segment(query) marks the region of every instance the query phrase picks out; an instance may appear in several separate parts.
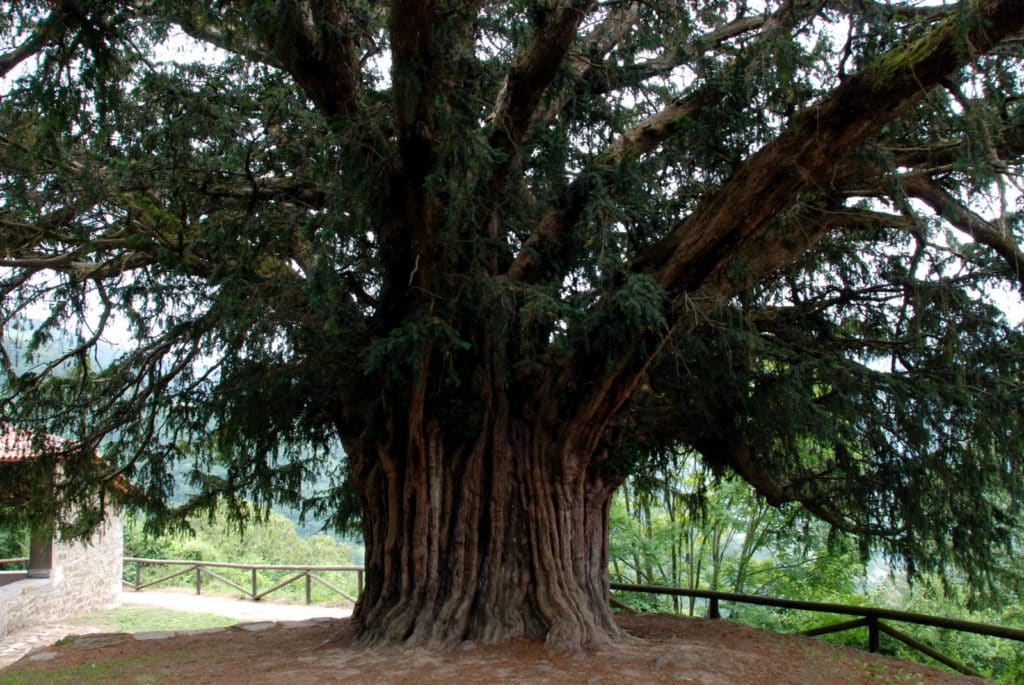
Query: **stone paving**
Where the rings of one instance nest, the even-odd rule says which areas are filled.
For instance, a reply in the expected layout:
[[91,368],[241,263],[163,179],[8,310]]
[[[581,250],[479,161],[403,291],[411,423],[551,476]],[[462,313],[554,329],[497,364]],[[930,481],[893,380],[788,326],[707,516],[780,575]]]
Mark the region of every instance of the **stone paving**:
[[75,625],[64,623],[49,623],[15,632],[0,639],[0,670],[20,659],[34,650],[51,645],[69,636],[82,636],[104,632],[102,628],[84,625]]

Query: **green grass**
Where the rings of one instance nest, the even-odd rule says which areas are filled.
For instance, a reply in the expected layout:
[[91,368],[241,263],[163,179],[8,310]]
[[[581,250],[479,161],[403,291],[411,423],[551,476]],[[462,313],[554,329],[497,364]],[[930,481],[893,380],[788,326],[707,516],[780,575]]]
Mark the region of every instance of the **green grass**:
[[131,667],[136,667],[147,662],[167,661],[169,657],[178,656],[183,659],[188,657],[188,650],[180,650],[176,652],[166,652],[145,656],[134,657],[130,659],[114,659],[65,667],[26,672],[10,673],[0,672],[0,685],[77,685],[81,683],[103,683],[107,684],[117,682],[141,685],[160,685],[177,680],[167,681],[163,675],[150,673],[143,676],[135,676],[128,680],[123,679],[123,673]]
[[159,608],[122,606],[79,617],[74,620],[75,623],[97,626],[113,632],[130,632],[202,629],[229,626],[237,623],[238,619],[207,613],[184,612]]
[[[126,683],[130,685],[166,685],[182,681],[171,673],[159,673],[163,664],[183,663],[195,654],[187,649],[129,658],[113,659],[65,667],[48,667],[44,665],[37,670],[11,673],[0,672],[0,685],[56,685],[86,683]],[[96,626],[111,632],[174,631],[222,627],[237,624],[237,619],[214,614],[185,612],[159,608],[123,606],[74,618],[73,623]],[[136,674],[147,662],[152,666],[143,674]]]

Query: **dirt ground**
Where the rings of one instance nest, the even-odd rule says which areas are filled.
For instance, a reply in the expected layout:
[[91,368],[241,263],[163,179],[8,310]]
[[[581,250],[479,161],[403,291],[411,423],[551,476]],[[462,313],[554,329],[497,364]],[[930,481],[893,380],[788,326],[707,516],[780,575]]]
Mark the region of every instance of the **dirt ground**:
[[606,650],[575,655],[548,652],[540,643],[524,640],[488,647],[469,645],[454,651],[435,651],[394,647],[369,649],[352,644],[349,619],[334,619],[246,624],[213,631],[166,634],[110,634],[78,636],[35,651],[0,673],[0,683],[76,683],[93,682],[158,685],[175,683],[202,684],[266,683],[300,685],[330,683],[406,683],[413,685],[433,683],[539,683],[592,684],[691,683],[703,685],[769,684],[814,685],[913,683],[978,683],[987,682],[908,662],[831,645],[818,639],[775,634],[724,621],[667,615],[647,614],[618,618],[633,638]]

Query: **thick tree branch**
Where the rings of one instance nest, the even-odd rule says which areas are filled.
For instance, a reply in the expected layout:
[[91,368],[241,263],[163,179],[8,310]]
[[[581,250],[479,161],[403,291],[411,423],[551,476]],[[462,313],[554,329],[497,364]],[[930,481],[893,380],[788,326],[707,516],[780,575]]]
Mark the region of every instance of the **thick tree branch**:
[[548,13],[543,23],[535,32],[528,47],[514,59],[497,98],[490,120],[491,124],[490,144],[497,150],[510,155],[518,148],[535,113],[542,96],[560,69],[584,17],[593,4],[593,0],[560,0]]
[[6,77],[9,72],[24,61],[44,48],[49,41],[66,27],[65,15],[61,12],[54,11],[41,21],[29,37],[16,48],[0,56],[0,78]]
[[480,1],[458,2],[451,0],[393,0],[389,17],[392,93],[395,124],[404,176],[413,180],[424,177],[429,171],[446,141],[441,140],[452,132],[438,130],[437,111],[439,106],[452,105],[453,94],[464,75],[455,73],[469,61],[474,61],[474,25]]
[[205,43],[229,53],[241,56],[254,62],[267,65],[279,69],[284,69],[277,56],[264,45],[252,39],[250,33],[239,29],[243,27],[213,23],[207,17],[189,13],[176,16],[175,21],[183,33],[201,43]]
[[383,316],[390,316],[404,306],[411,288],[429,292],[438,287],[435,281],[443,257],[439,252],[442,241],[438,238],[443,212],[443,200],[429,185],[428,180],[436,168],[450,137],[457,135],[453,130],[439,131],[438,108],[450,98],[453,85],[448,78],[457,61],[456,57],[470,49],[467,39],[477,7],[476,3],[455,3],[443,0],[392,0],[389,27],[392,56],[392,96],[398,159],[392,170],[389,216],[381,228],[381,252],[386,278],[381,297]]
[[[499,154],[490,175],[482,185],[489,199],[488,216],[493,213],[499,196],[505,188],[509,170],[526,135],[530,125],[540,113],[539,107],[542,97],[563,65],[581,23],[589,10],[594,4],[593,0],[560,0],[548,11],[525,50],[515,57],[504,80],[489,119],[489,144]],[[482,224],[488,232],[496,227],[491,215]]]
[[838,162],[845,154],[921,98],[931,88],[957,68],[996,45],[1002,38],[1024,27],[1024,4],[1009,0],[987,0],[977,3],[969,27],[951,17],[912,44],[893,50],[836,88],[828,98],[798,115],[785,133],[747,160],[733,176],[650,253],[636,263],[634,268],[652,273],[663,287],[674,294],[692,290],[719,276],[735,254],[745,248],[772,221],[792,205],[800,193],[810,187],[828,182]]
[[[705,108],[722,97],[718,86],[709,82],[688,95],[675,99],[660,111],[626,131],[595,158],[592,168],[584,171],[573,180],[559,205],[546,210],[537,228],[515,258],[506,275],[510,281],[533,282],[547,274],[566,247],[569,235],[589,202],[593,188],[614,174],[619,165],[648,153],[694,121],[700,119]],[[789,4],[770,18],[759,17],[737,20],[702,37],[701,41],[718,42],[756,27],[764,27],[761,37],[747,49],[757,49],[772,30],[788,26],[807,15]],[[817,10],[817,6],[800,4],[804,12]],[[728,70],[737,68],[738,60],[734,60],[723,69]]]
[[[624,3],[612,9],[606,17],[584,38],[582,46],[569,61],[569,66],[575,73],[577,77],[586,80],[596,71],[605,71],[603,60],[607,55],[632,29],[639,14],[639,3]],[[534,114],[533,121],[551,121],[575,97],[575,93],[563,93],[559,98]]]
[[[785,28],[806,17],[808,11],[815,11],[818,6],[806,3],[801,13],[799,3],[793,3],[782,8],[776,15],[743,17],[737,19],[695,39],[691,44],[673,54],[666,54],[643,63],[610,69],[600,64],[588,64],[586,73],[599,78],[588,92],[592,95],[616,89],[655,76],[665,74],[689,59],[695,59],[696,51],[761,28],[761,36],[772,29]],[[648,153],[670,138],[689,122],[699,118],[705,105],[722,95],[714,88],[706,87],[670,103],[663,109],[625,132],[603,152],[598,161],[604,163],[614,164]],[[949,7],[917,8],[905,5],[893,6],[879,4],[878,9],[906,19],[919,17],[937,20],[950,14]],[[563,106],[570,98],[559,101]]]
[[276,3],[270,10],[254,6],[268,46],[280,64],[295,80],[320,110],[328,117],[342,117],[352,114],[358,107],[361,88],[356,33],[346,2],[342,0],[307,0],[303,2]]
[[[729,468],[746,481],[774,507],[789,502],[798,502],[816,516],[843,531],[861,535],[888,536],[899,534],[904,529],[898,525],[883,525],[855,520],[837,508],[838,501],[837,492],[849,487],[849,480],[839,475],[830,478],[826,473],[817,473],[799,478],[815,483],[819,492],[804,492],[795,478],[790,478],[788,482],[780,479],[748,444],[737,438],[706,438],[697,441],[694,446],[705,458],[712,470],[721,473],[725,468]],[[833,491],[823,486],[832,483]]]
[[437,48],[435,44],[436,0],[393,0],[390,18],[390,26],[392,49],[392,71],[395,123],[404,175],[413,184],[423,179],[432,167],[437,158],[436,101],[438,95],[441,65],[437,61]]
[[[1013,0],[980,0],[966,27],[953,16],[918,40],[891,51],[838,86],[830,96],[796,116],[788,129],[741,165],[739,170],[645,257],[637,260],[633,271],[649,275],[673,300],[669,331],[650,330],[642,334],[596,379],[582,355],[562,365],[562,386],[580,388],[580,392],[569,400],[576,408],[573,425],[598,426],[617,412],[665,341],[675,332],[693,329],[701,323],[702,310],[736,293],[753,273],[764,273],[782,266],[813,244],[818,235],[793,236],[791,243],[772,237],[782,249],[774,255],[761,248],[773,246],[763,242],[770,227],[791,209],[801,193],[828,183],[847,153],[907,109],[947,75],[1024,26],[1024,4]],[[744,258],[761,260],[755,269],[739,262]]]

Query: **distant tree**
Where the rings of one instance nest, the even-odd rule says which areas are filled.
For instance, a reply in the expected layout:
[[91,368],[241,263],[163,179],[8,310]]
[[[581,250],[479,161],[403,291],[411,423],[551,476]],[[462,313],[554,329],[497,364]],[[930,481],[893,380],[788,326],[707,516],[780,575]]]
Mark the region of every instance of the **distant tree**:
[[[995,582],[985,564],[1020,525],[1024,335],[993,306],[993,293],[1024,285],[1020,219],[1014,207],[1024,141],[1021,61],[1024,2],[983,0],[927,6],[872,0],[451,2],[446,0],[147,1],[13,0],[0,11],[0,260],[4,326],[30,326],[38,344],[61,328],[75,340],[62,357],[15,374],[8,358],[4,418],[78,440],[63,453],[62,503],[89,510],[88,489],[123,473],[138,486],[143,505],[165,520],[222,499],[241,517],[240,499],[296,504],[318,471],[332,469],[332,440],[345,446],[335,488],[306,503],[362,529],[368,582],[354,616],[361,640],[445,645],[542,635],[552,647],[599,645],[620,635],[607,606],[609,500],[624,476],[652,455],[687,445],[714,471],[737,473],[773,504],[790,502],[907,560],[910,570],[961,566],[972,584]],[[131,330],[135,346],[99,372],[89,362],[90,350],[120,324]],[[171,467],[181,461],[193,467],[191,503],[170,507]],[[88,458],[102,442],[107,465]]]
[[[955,570],[942,577],[921,573],[910,583],[897,564],[887,567],[885,559],[873,558],[866,563],[853,540],[791,506],[771,509],[743,481],[706,479],[707,474],[684,453],[654,473],[632,475],[614,494],[610,520],[611,581],[730,591],[764,596],[881,607],[1007,626],[1024,626],[1024,594],[1003,591],[994,602],[986,602]],[[1019,683],[1024,672],[1024,654],[1016,641],[908,624],[900,629],[998,682]],[[719,611],[730,620],[777,632],[796,633],[847,619],[842,616],[725,601]],[[706,602],[648,593],[616,591],[614,597],[635,609],[703,614],[709,609]],[[934,665],[928,656],[894,639],[882,638],[881,652]],[[862,650],[868,642],[866,627],[829,635],[825,639]],[[1024,562],[1019,540],[1015,550],[995,550],[996,567],[1023,568]]]
[[[302,537],[294,522],[274,511],[260,520],[250,520],[241,530],[221,512],[214,517],[196,516],[188,520],[191,530],[154,535],[147,532],[143,515],[130,515],[125,518],[124,548],[126,557],[193,560],[255,564],[338,566],[356,564],[357,552],[351,544],[339,541],[323,533]],[[316,574],[354,595],[358,591],[355,573],[321,571]],[[277,570],[258,570],[258,589],[265,591],[295,575],[295,571]],[[245,587],[251,586],[251,570],[220,568],[215,572]],[[289,598],[302,601],[306,590],[301,583],[293,583],[275,592],[270,598]],[[165,577],[173,568],[142,565],[142,580],[146,582]],[[342,597],[317,583],[313,583],[315,601],[341,601]],[[137,571],[135,563],[125,563],[125,579],[133,580]],[[191,573],[172,581],[183,586],[194,585],[195,580]],[[210,582],[214,589],[231,591],[230,587],[214,581]]]
[[[789,597],[800,599],[837,599],[835,592],[855,593],[855,584],[864,582],[865,567],[850,536],[834,535],[828,524],[818,521],[796,506],[772,508],[743,480],[714,478],[695,453],[683,453],[654,473],[634,473],[617,491],[613,499],[610,524],[610,553],[612,580],[616,582],[662,585]],[[627,603],[650,601],[650,596],[632,594]],[[684,602],[673,596],[670,609],[680,613]],[[686,601],[688,613],[693,614],[698,605],[692,597]],[[664,608],[668,608],[668,597],[662,597]]]
[[147,534],[144,517],[130,516],[126,519],[125,550],[128,556],[219,561],[260,564],[295,564],[350,565],[355,563],[355,551],[349,543],[340,542],[323,533],[301,537],[294,523],[279,513],[271,512],[264,520],[252,522],[240,530],[223,515],[212,518],[194,516],[190,522],[191,531],[157,536]]
[[3,528],[0,532],[0,558],[17,558],[26,557],[28,553],[28,536],[27,532],[17,529],[12,530]]

